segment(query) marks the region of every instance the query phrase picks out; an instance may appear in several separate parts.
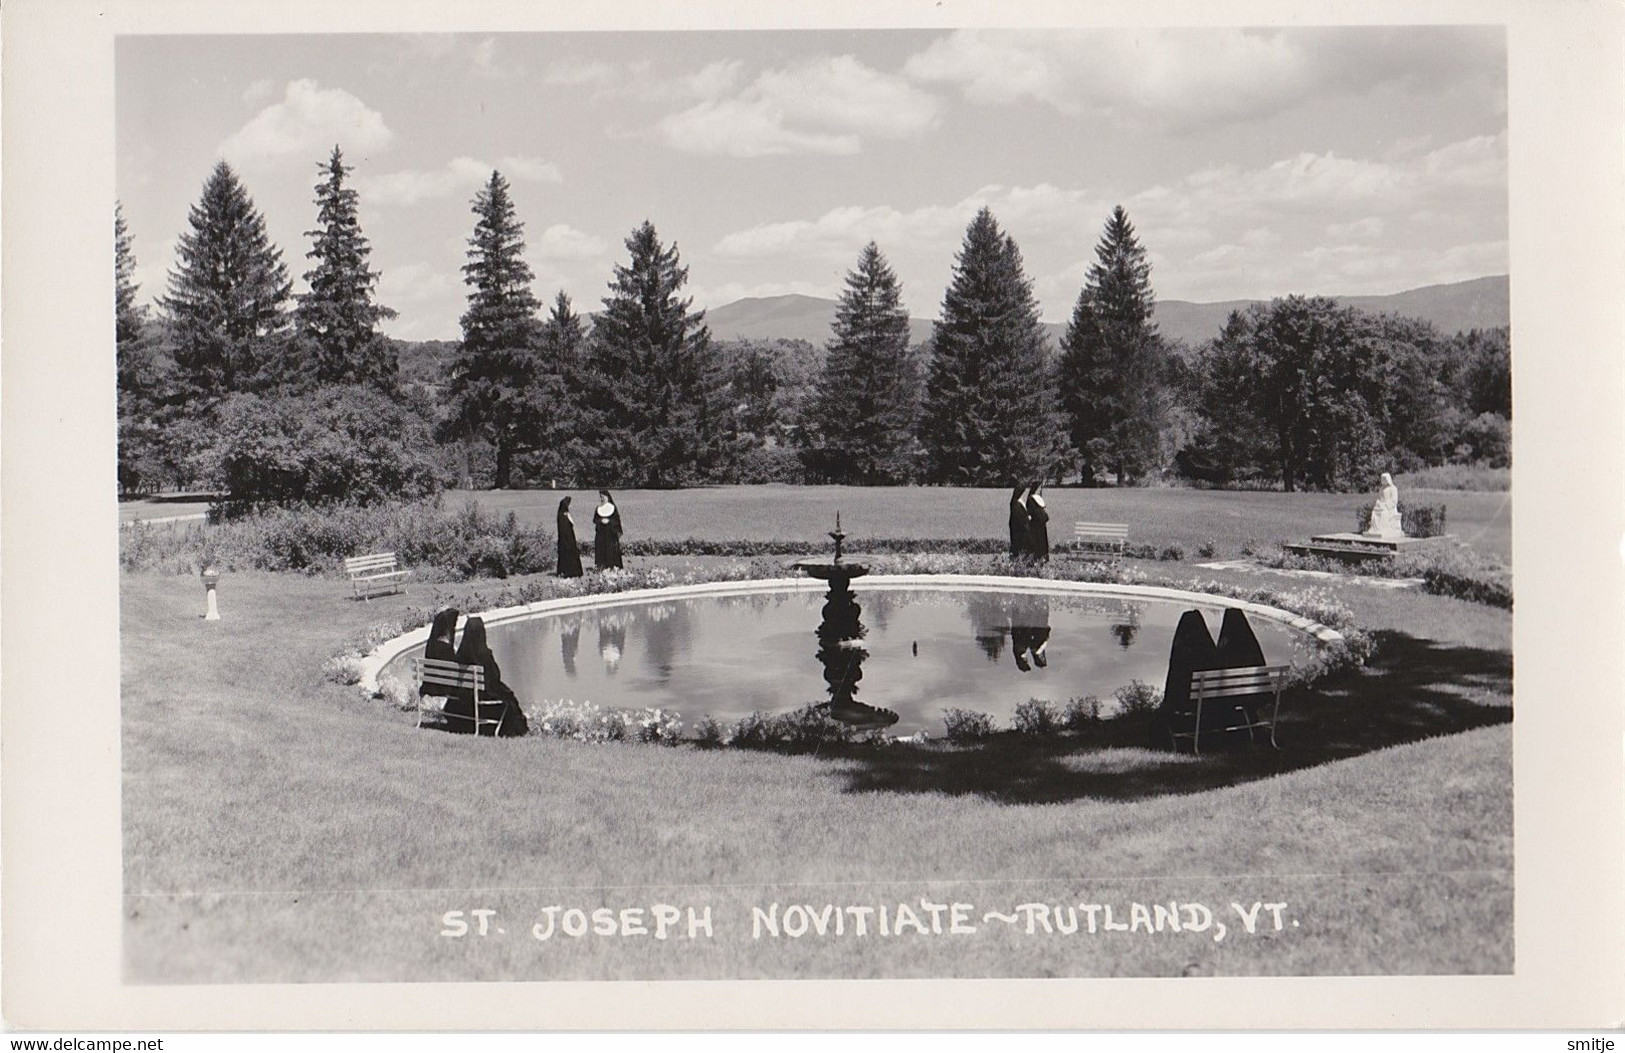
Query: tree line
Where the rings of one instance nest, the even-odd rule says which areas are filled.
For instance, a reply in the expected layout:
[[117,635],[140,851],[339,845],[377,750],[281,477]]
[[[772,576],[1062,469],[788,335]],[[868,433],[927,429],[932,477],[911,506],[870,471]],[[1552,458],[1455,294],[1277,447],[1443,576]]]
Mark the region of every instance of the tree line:
[[544,312],[524,257],[524,232],[507,181],[496,170],[473,198],[460,339],[443,371],[400,368],[413,349],[379,330],[395,312],[379,303],[349,168],[338,147],[318,166],[305,292],[295,297],[285,264],[241,181],[225,161],[215,165],[190,213],[155,317],[137,306],[133,251],[120,211],[115,210],[120,486],[124,491],[203,485],[254,501],[376,500],[429,493],[445,484],[666,486],[761,481],[1004,486],[1038,479],[1129,484],[1172,472],[1203,483],[1326,489],[1364,488],[1374,472],[1463,459],[1505,463],[1510,413],[1506,330],[1444,337],[1423,321],[1363,314],[1325,299],[1289,297],[1233,314],[1219,335],[1194,352],[1158,334],[1147,255],[1121,206],[1108,217],[1058,351],[1049,346],[1019,248],[986,207],[969,222],[929,341],[912,347],[899,281],[876,243],[865,245],[844,283],[828,343],[715,340],[683,291],[689,271],[648,220],[629,233],[597,315],[585,319],[561,290]]

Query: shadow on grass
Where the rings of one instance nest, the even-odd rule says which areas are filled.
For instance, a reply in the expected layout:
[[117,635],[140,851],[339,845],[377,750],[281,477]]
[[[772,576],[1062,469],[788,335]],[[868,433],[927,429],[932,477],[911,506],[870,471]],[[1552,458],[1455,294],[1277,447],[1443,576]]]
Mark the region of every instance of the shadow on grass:
[[1511,722],[1511,656],[1509,652],[1439,644],[1390,630],[1378,633],[1378,651],[1365,669],[1287,693],[1282,700],[1277,751],[1263,738],[1251,744],[1245,734],[1204,737],[1202,756],[1148,748],[1148,718],[1117,718],[1077,734],[1039,737],[1005,734],[977,745],[901,745],[881,750],[838,748],[832,754],[849,760],[846,790],[979,795],[1002,803],[1048,803],[1084,798],[1127,800],[1198,792],[1254,780],[1429,737]]

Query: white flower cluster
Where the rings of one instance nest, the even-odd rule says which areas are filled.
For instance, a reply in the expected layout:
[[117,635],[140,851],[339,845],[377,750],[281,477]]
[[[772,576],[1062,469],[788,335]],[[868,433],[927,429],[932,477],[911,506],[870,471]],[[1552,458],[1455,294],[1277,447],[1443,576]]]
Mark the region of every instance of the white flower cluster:
[[533,733],[563,739],[592,743],[634,740],[640,742],[674,743],[680,739],[683,726],[680,712],[654,707],[632,710],[609,709],[588,701],[578,702],[572,699],[544,700],[528,715]]
[[359,684],[362,674],[362,655],[353,651],[348,651],[330,658],[323,664],[323,676],[329,681],[345,686]]

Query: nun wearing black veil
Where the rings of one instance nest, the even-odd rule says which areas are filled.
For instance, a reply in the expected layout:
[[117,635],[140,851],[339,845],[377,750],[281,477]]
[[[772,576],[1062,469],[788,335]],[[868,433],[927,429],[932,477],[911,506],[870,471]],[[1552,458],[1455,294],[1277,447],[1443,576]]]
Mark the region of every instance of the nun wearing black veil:
[[[1226,608],[1217,645],[1217,667],[1225,669],[1240,669],[1267,665],[1263,651],[1243,612],[1237,608]],[[1250,719],[1256,719],[1260,709],[1275,698],[1273,691],[1265,691],[1257,694],[1226,700],[1244,708]]]
[[1019,486],[1013,490],[1010,502],[1009,524],[1010,540],[1010,554],[1013,559],[1025,558],[1030,552],[1030,517],[1024,497],[1027,488]]
[[[425,697],[441,697],[447,699],[441,710],[444,715],[457,718],[442,725],[444,730],[465,733],[472,730],[473,709],[471,696],[457,688],[425,683],[419,685],[419,695]],[[457,649],[454,642],[459,613],[455,608],[446,608],[435,614],[431,624],[429,638],[425,645],[423,657],[428,660],[454,662],[459,661]]]
[[1162,702],[1152,729],[1152,744],[1159,747],[1168,742],[1169,731],[1176,726],[1183,726],[1191,721],[1193,706],[1190,697],[1191,674],[1196,671],[1217,668],[1219,653],[1200,611],[1193,609],[1183,612],[1174,632]]
[[556,532],[557,540],[557,575],[561,577],[580,577],[584,574],[573,520],[569,511],[572,498],[566,495],[558,505]]
[[1028,550],[1031,557],[1040,562],[1047,562],[1050,557],[1048,529],[1047,525],[1050,517],[1046,509],[1046,503],[1042,495],[1043,484],[1040,482],[1032,487],[1025,503],[1025,508],[1029,518],[1028,531]]
[[[489,714],[492,703],[501,703],[501,714],[494,734],[504,737],[524,736],[528,731],[528,721],[513,690],[502,681],[500,669],[488,644],[486,629],[482,618],[474,616],[467,619],[456,657],[461,664],[482,667],[484,684],[480,692],[481,716]],[[491,734],[487,726],[481,726],[479,734]]]
[[607,490],[603,490],[599,492],[602,499],[594,511],[593,520],[595,528],[594,551],[595,569],[621,568],[623,564],[621,546],[622,524],[618,509]]

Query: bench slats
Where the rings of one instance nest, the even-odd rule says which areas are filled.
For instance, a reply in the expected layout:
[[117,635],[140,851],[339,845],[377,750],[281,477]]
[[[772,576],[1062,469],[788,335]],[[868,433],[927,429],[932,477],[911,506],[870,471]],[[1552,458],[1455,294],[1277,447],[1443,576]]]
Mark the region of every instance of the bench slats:
[[344,567],[351,580],[354,596],[370,599],[373,584],[395,584],[402,588],[405,580],[412,572],[408,569],[400,568],[394,551],[344,559]]
[[501,717],[484,717],[477,715],[480,706],[501,704],[480,698],[480,693],[485,686],[483,666],[465,665],[451,660],[418,658],[413,660],[414,673],[418,684],[467,690],[472,692],[475,713],[472,717],[462,714],[448,713],[442,708],[435,707],[430,701],[433,696],[418,696],[418,727],[422,726],[424,712],[433,712],[445,719],[471,720],[477,730],[482,725],[499,726]]
[[478,666],[466,667],[449,662],[450,668],[420,666],[418,677],[420,683],[477,690],[484,689],[483,670]]
[[392,567],[397,564],[396,554],[392,552],[356,557],[346,558],[344,562],[346,571],[352,573],[374,569],[387,566]]
[[1286,667],[1258,667],[1244,670],[1200,671],[1192,674],[1192,690],[1202,690],[1206,695],[1216,690],[1249,686],[1272,686]]
[[1093,547],[1099,547],[1120,553],[1127,549],[1128,524],[1100,523],[1079,521],[1074,524],[1074,541]]
[[1210,733],[1242,730],[1269,729],[1271,746],[1276,746],[1275,727],[1288,666],[1278,665],[1225,669],[1192,671],[1189,704],[1185,709],[1170,712],[1171,717],[1190,721],[1191,731],[1168,730],[1176,746],[1181,739],[1191,739],[1193,751],[1198,754],[1204,705],[1223,699],[1274,694],[1274,707],[1267,718],[1262,715],[1254,717],[1239,703],[1226,711],[1222,704],[1216,710],[1225,713],[1221,725],[1205,729]]

